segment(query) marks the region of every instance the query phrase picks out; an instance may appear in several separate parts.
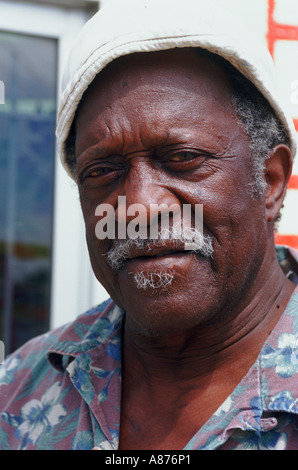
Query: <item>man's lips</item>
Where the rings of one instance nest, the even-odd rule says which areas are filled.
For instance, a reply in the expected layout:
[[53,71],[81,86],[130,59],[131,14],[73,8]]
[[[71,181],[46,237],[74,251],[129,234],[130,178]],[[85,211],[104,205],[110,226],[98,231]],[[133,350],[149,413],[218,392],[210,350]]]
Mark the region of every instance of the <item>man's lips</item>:
[[171,256],[176,254],[187,253],[184,249],[184,245],[180,244],[174,246],[169,244],[164,244],[161,246],[158,245],[154,246],[148,246],[144,248],[138,248],[136,247],[131,249],[131,252],[127,255],[126,259],[127,261],[139,258],[160,258],[166,256]]
[[134,247],[127,256],[123,267],[125,267],[132,273],[142,271],[146,271],[150,272],[181,269],[188,257],[186,257],[190,252],[184,249],[184,244],[174,244],[169,242],[164,244],[163,246],[156,245],[156,246],[140,248]]
[[149,251],[141,251],[132,255],[126,259],[123,268],[131,274],[142,271],[147,272],[157,272],[172,271],[179,272],[187,270],[190,262],[190,252],[185,250],[180,250],[176,248],[176,249],[167,250],[163,249]]

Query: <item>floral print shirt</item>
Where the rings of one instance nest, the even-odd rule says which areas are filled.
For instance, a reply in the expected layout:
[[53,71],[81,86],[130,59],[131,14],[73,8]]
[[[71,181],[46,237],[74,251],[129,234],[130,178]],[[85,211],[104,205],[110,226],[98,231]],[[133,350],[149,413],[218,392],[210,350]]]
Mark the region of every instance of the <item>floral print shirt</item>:
[[[124,312],[109,300],[81,316],[72,323],[30,341],[10,356],[0,368],[0,449],[77,450],[97,448],[105,450],[114,450],[118,449],[121,389],[121,335]],[[261,350],[258,358],[247,374],[218,410],[192,438],[183,450],[293,450],[298,448],[298,286],[293,294],[283,315]],[[278,247],[278,254],[281,265],[287,275],[297,284],[298,278],[298,254],[294,250]]]

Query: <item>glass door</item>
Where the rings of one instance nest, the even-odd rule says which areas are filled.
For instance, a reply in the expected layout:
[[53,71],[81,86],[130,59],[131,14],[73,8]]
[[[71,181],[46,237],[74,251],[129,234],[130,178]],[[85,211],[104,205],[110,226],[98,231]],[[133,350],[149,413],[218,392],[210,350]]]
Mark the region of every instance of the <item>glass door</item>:
[[0,31],[0,79],[3,84],[3,99],[0,105],[0,339],[4,341],[6,354],[23,344],[26,340],[47,330],[50,322],[51,276],[53,214],[55,143],[55,123],[57,84],[57,43],[56,39]]

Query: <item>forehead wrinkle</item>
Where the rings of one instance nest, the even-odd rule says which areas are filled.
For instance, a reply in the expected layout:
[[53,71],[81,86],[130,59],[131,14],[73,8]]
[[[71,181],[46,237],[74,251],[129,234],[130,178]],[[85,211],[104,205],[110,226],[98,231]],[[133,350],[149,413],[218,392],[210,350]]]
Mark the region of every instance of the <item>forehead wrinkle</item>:
[[[224,129],[225,114],[227,107],[232,106],[230,90],[222,85],[218,88],[203,80],[195,83],[193,69],[190,73],[190,77],[185,79],[184,75],[177,73],[174,77],[167,73],[161,77],[159,71],[147,75],[138,63],[134,74],[128,67],[122,76],[115,74],[115,69],[93,86],[93,92],[96,92],[96,106],[92,105],[93,97],[91,89],[91,102],[88,98],[88,90],[83,103],[83,114],[90,125],[88,130],[89,142],[95,143],[99,140],[98,148],[102,155],[110,149],[115,153],[126,154],[135,150],[149,150],[161,145],[186,142],[188,137],[198,145],[206,143],[218,151],[227,146],[222,144],[225,139],[220,129]],[[173,135],[173,128],[177,128],[177,137]],[[196,140],[190,137],[196,133]],[[205,109],[209,111],[204,118]]]
[[[118,100],[117,95],[110,100],[102,110],[100,104],[96,109],[93,121],[88,117],[90,124],[88,132],[94,148],[92,152],[104,156],[108,153],[125,155],[135,151],[153,150],[159,147],[184,143],[195,148],[200,148],[207,151],[221,152],[229,146],[228,138],[222,134],[220,124],[218,133],[214,127],[209,124],[216,118],[218,125],[221,114],[217,107],[217,113],[213,113],[214,119],[208,114],[204,120],[204,111],[199,113],[199,119],[197,113],[198,109],[203,108],[208,104],[210,108],[210,97],[203,96],[201,99],[184,90],[182,97],[173,92],[173,88],[154,90],[154,97],[146,91],[147,85],[140,95],[139,90],[136,91],[137,101],[134,97],[134,92],[130,92]],[[185,109],[185,103],[186,97],[188,102],[187,111]],[[225,115],[223,111],[223,118],[225,121]],[[89,112],[86,108],[85,114]]]
[[125,133],[121,133],[121,142],[115,143],[115,139],[112,138],[110,134],[100,135],[100,140],[88,148],[78,157],[82,159],[87,158],[95,158],[104,159],[114,156],[131,157],[135,154],[139,154],[151,152],[152,155],[159,151],[166,151],[179,146],[184,146],[189,149],[196,149],[216,154],[220,157],[229,152],[231,145],[229,138],[222,136],[208,136],[204,129],[190,129],[185,127],[175,129],[168,128],[161,132],[159,127],[158,132],[150,136],[144,137],[142,132],[138,132],[137,138],[131,138],[129,142],[125,137]]
[[[111,107],[99,120],[95,128],[97,141],[96,145],[97,149],[103,153],[111,151],[124,155],[136,150],[153,150],[159,147],[168,146],[178,144],[185,144],[189,147],[197,148],[199,146],[202,150],[218,152],[229,146],[229,139],[220,133],[216,135],[210,131],[210,124],[206,119],[195,123],[194,116],[186,116],[184,112],[173,115],[172,109],[164,110],[162,104],[158,109],[156,113],[147,110],[134,111],[129,114],[124,106],[122,111],[115,113]],[[115,114],[119,114],[119,119],[115,119]]]

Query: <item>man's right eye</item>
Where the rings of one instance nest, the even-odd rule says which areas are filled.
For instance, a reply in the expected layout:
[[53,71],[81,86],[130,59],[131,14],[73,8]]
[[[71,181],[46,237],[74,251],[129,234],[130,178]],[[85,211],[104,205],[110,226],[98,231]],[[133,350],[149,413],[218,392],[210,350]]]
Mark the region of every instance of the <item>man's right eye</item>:
[[90,171],[87,171],[83,176],[83,178],[91,178],[100,177],[108,174],[114,170],[113,168],[105,167],[98,167],[100,168],[95,168]]

